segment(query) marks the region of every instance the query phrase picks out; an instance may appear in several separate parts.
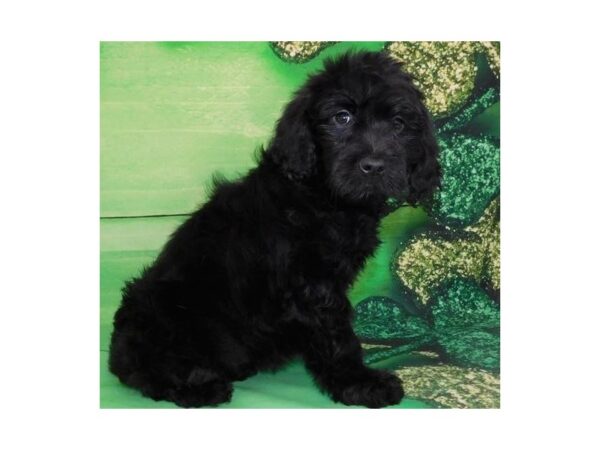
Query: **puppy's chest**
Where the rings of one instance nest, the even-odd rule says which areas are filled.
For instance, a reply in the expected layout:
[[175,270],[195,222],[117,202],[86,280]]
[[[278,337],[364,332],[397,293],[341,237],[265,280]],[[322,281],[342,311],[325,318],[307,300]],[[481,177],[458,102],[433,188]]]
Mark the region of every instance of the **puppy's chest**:
[[322,221],[317,234],[321,249],[321,257],[334,265],[349,265],[352,271],[360,270],[366,259],[373,254],[380,242],[377,235],[378,229],[378,222],[371,217],[341,213],[336,213],[327,217]]

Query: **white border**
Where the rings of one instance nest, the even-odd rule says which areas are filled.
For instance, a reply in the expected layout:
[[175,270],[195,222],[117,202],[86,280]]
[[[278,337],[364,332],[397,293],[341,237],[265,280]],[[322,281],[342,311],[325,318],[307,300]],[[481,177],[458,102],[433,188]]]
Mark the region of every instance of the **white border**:
[[[2,10],[1,74],[3,129],[0,134],[3,229],[1,245],[4,266],[2,287],[3,409],[9,413],[1,439],[24,448],[46,446],[124,448],[230,447],[293,448],[381,448],[389,446],[427,448],[489,448],[558,446],[584,449],[599,445],[592,421],[597,396],[595,382],[598,303],[595,285],[598,245],[594,195],[598,192],[596,155],[597,79],[592,67],[597,53],[596,16],[584,2],[572,1],[567,7],[549,3],[485,4],[481,1],[427,2],[330,2],[302,0],[296,8],[291,2],[216,2],[210,5],[182,1],[13,2]],[[502,409],[498,411],[338,410],[287,410],[115,411],[98,409],[98,115],[98,44],[100,40],[502,40]]]

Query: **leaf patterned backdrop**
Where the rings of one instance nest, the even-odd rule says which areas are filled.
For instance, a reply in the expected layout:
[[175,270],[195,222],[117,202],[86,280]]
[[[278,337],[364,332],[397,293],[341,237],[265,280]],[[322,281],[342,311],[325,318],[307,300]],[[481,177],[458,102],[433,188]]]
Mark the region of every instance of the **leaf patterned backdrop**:
[[[395,371],[405,382],[407,397],[399,407],[499,408],[500,388],[500,256],[499,233],[500,202],[499,109],[500,48],[498,42],[406,42],[136,43],[116,42],[101,44],[101,318],[101,406],[106,407],[172,407],[164,402],[156,404],[120,384],[105,368],[112,316],[119,302],[119,290],[124,280],[134,275],[156,255],[169,233],[203,202],[210,177],[215,170],[233,177],[251,168],[254,149],[267,141],[283,105],[308,74],[320,68],[323,58],[354,48],[386,51],[403,63],[423,92],[434,119],[440,144],[443,173],[442,188],[429,203],[419,208],[401,207],[384,219],[381,229],[382,244],[355,284],[349,296],[355,307],[355,329],[364,344],[366,363]],[[297,362],[277,374],[264,374],[237,384],[233,400],[227,407],[337,407],[314,388],[304,368]]]

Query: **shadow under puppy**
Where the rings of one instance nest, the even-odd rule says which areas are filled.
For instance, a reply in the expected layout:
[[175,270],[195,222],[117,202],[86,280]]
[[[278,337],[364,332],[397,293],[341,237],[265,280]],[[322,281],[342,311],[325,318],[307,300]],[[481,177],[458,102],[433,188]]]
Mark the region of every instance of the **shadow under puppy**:
[[378,407],[399,403],[403,395],[402,382],[393,374],[369,368],[363,364],[361,346],[351,327],[352,308],[345,294],[379,243],[377,232],[389,198],[414,204],[431,193],[439,183],[438,150],[428,113],[422,102],[422,96],[398,63],[383,53],[356,52],[325,62],[325,69],[309,78],[285,109],[271,144],[261,153],[259,163],[242,180],[217,183],[210,199],[174,232],[154,263],[124,286],[122,303],[114,318],[109,366],[122,382],[157,400],[167,400],[188,408],[230,401],[233,381],[242,380],[262,370],[273,370],[300,354],[318,386],[335,401],[351,405]]

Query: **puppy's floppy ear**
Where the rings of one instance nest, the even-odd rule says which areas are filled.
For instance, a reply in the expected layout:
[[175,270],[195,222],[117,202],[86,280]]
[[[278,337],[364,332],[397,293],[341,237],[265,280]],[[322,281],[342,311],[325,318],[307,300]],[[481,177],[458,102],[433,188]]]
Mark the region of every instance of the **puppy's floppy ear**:
[[409,160],[409,186],[408,203],[413,205],[430,197],[434,190],[440,186],[441,170],[438,159],[439,151],[438,145],[435,137],[432,122],[428,113],[424,111],[425,120],[421,132],[420,139]]
[[278,122],[274,138],[267,153],[271,159],[285,174],[288,178],[297,180],[306,178],[313,174],[316,164],[316,150],[310,125],[308,109],[310,105],[311,98],[308,92],[302,90],[297,93],[295,98],[287,105],[282,116]]

